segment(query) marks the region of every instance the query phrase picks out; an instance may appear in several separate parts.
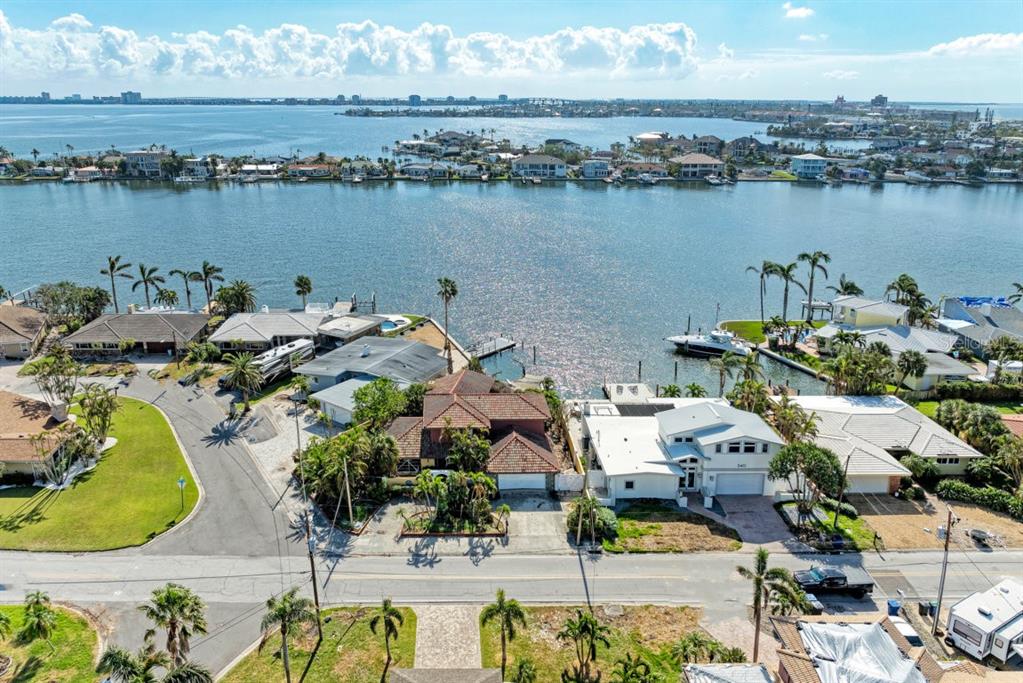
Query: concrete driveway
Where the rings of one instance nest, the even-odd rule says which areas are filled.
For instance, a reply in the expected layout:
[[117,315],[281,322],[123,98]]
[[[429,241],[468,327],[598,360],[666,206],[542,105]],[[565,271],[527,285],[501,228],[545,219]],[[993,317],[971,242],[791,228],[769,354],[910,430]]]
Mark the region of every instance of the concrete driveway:
[[774,551],[809,552],[810,548],[795,538],[773,506],[773,499],[767,496],[746,495],[742,496],[717,496],[716,500],[726,512],[726,523],[736,529],[744,543],[756,546],[762,546]]

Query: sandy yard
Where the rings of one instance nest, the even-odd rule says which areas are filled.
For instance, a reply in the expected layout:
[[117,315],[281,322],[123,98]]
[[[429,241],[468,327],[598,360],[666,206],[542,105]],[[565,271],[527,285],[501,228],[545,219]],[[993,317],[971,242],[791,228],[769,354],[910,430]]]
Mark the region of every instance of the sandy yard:
[[[850,495],[849,501],[859,512],[861,517],[872,528],[880,534],[887,549],[918,549],[941,548],[944,540],[937,537],[937,528],[946,524],[947,508],[945,502],[929,494],[927,501],[905,501],[888,495],[870,494]],[[999,536],[1002,542],[993,544],[1013,548],[1023,548],[1023,524],[1003,514],[997,513],[969,504],[952,502],[953,510],[960,520],[953,529],[952,540],[962,547],[971,548],[977,545],[968,535],[969,529],[980,529]]]

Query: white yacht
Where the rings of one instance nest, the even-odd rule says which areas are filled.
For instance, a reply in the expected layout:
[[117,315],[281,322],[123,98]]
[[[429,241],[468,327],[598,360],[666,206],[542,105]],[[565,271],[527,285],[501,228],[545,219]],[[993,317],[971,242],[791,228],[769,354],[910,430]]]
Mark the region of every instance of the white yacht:
[[715,186],[724,184],[721,178],[716,175],[708,175],[704,178],[706,183],[711,185],[715,185]]
[[645,185],[656,185],[658,181],[657,178],[648,173],[643,173],[638,176],[638,183]]
[[688,334],[669,337],[665,340],[676,345],[678,351],[688,355],[697,356],[712,356],[721,355],[727,351],[731,351],[738,355],[747,356],[751,351],[749,347],[732,333],[724,330],[717,329],[708,333]]

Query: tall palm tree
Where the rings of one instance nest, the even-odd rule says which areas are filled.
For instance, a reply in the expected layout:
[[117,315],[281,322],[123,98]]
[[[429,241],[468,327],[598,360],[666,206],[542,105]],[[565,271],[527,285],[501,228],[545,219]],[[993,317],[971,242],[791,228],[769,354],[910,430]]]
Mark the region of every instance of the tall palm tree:
[[665,386],[661,390],[660,394],[662,397],[673,398],[677,398],[681,397],[682,393],[681,389],[678,385],[674,384],[670,384]]
[[305,309],[307,296],[312,293],[313,287],[311,279],[305,275],[298,275],[295,279],[294,284],[296,291],[296,295],[301,297],[303,310]]
[[106,268],[100,270],[100,274],[109,276],[112,298],[115,309],[115,313],[119,313],[115,282],[115,278],[119,277],[121,278],[132,279],[132,276],[126,272],[133,265],[130,263],[121,263],[121,255],[116,256],[108,256],[108,264]]
[[764,378],[764,373],[763,368],[760,364],[759,359],[759,355],[757,351],[753,352],[741,358],[739,365],[740,375],[744,381],[750,381]]
[[860,296],[865,292],[854,281],[847,279],[844,273],[841,273],[838,286],[828,285],[826,289],[834,291],[836,295],[843,295]]
[[798,266],[798,262],[794,262],[786,265],[778,264],[775,271],[771,275],[783,281],[784,285],[783,296],[783,305],[782,318],[788,323],[787,311],[789,296],[790,285],[795,285],[805,293],[806,289],[795,277]]
[[177,292],[173,290],[164,288],[158,288],[156,296],[154,299],[155,303],[162,306],[175,307],[179,302],[179,298]]
[[154,628],[147,630],[147,637],[153,637],[157,628],[167,629],[166,649],[173,665],[178,666],[187,661],[190,648],[190,639],[192,635],[204,635],[207,631],[207,623],[205,617],[205,605],[201,598],[182,584],[169,583],[153,591],[150,603],[137,608],[153,623]]
[[650,665],[639,655],[633,657],[631,653],[626,653],[626,657],[617,659],[611,677],[611,683],[654,683],[661,680],[660,676],[653,675]]
[[485,626],[492,621],[497,621],[501,632],[501,670],[502,680],[505,680],[507,657],[507,642],[514,640],[516,623],[522,627],[526,628],[526,619],[524,611],[516,599],[506,599],[504,590],[499,588],[496,594],[496,601],[483,608],[480,617],[481,624]]
[[403,625],[403,616],[399,610],[392,605],[391,598],[385,598],[380,606],[369,621],[370,630],[374,634],[382,633],[384,638],[386,657],[384,668],[380,679],[381,683],[386,683],[388,670],[392,662],[391,640],[397,640],[399,628]]
[[204,260],[200,270],[197,272],[199,276],[198,281],[202,281],[207,300],[207,313],[212,315],[212,299],[214,282],[223,282],[224,278],[222,274],[223,269]]
[[759,268],[755,266],[748,266],[745,272],[753,272],[757,274],[759,278],[760,319],[762,324],[765,322],[764,301],[766,294],[766,283],[768,278],[775,274],[778,268],[779,264],[768,260],[764,260]]
[[807,263],[810,271],[809,276],[807,293],[808,297],[807,316],[807,323],[812,322],[813,312],[813,295],[815,275],[819,269],[827,280],[828,274],[826,269],[822,263],[826,264],[831,262],[831,256],[827,253],[819,250],[812,252],[802,252],[797,256],[797,260]]
[[253,354],[246,352],[226,353],[221,359],[228,365],[228,370],[225,376],[225,383],[230,388],[235,388],[242,392],[245,413],[249,411],[250,405],[249,400],[250,394],[258,390],[264,380],[261,370],[255,365]]
[[141,284],[144,288],[146,303],[147,308],[151,307],[150,294],[150,286],[157,287],[165,283],[165,278],[158,274],[159,267],[147,267],[144,263],[139,263],[138,268],[139,272],[132,286],[132,291],[135,291]]
[[185,295],[186,293],[186,305],[189,310],[192,310],[191,294],[189,284],[191,282],[197,282],[201,281],[201,274],[195,271],[190,271],[182,269],[173,269],[169,271],[169,276],[180,276],[183,280]]
[[710,367],[718,372],[719,376],[719,396],[723,396],[726,381],[732,377],[734,370],[742,364],[742,357],[732,351],[725,351],[721,356],[711,359],[709,362]]
[[452,350],[449,329],[449,306],[451,302],[458,294],[458,288],[455,281],[446,277],[442,277],[437,280],[439,287],[438,296],[442,299],[444,307],[445,330],[445,350],[447,357],[447,369],[448,373],[453,372],[453,367]]
[[738,566],[737,571],[742,577],[753,582],[754,589],[753,604],[755,627],[753,659],[754,663],[758,662],[760,634],[762,615],[765,606],[769,604],[772,591],[786,592],[794,587],[794,579],[788,570],[778,567],[768,568],[769,551],[762,547],[757,549],[754,560],[754,566],[752,570],[743,566]]
[[281,633],[281,654],[287,683],[291,683],[290,662],[290,654],[288,640],[292,627],[310,623],[316,619],[312,601],[307,598],[298,596],[298,587],[293,587],[278,598],[274,597],[269,598],[266,603],[266,613],[262,619],[261,626],[262,637],[258,647],[260,651],[277,631]]
[[1013,282],[1012,285],[1015,291],[1007,297],[1008,302],[1013,304],[1018,303],[1023,300],[1023,283],[1017,282]]
[[[121,683],[154,683],[159,680],[163,683],[212,683],[214,677],[205,667],[193,662],[185,662],[175,667],[166,652],[156,650],[150,640],[144,646],[134,653],[116,646],[112,646],[106,650],[100,659],[96,672],[109,675],[111,680]],[[156,670],[161,668],[167,670],[162,678],[157,679]]]
[[556,637],[560,640],[573,641],[579,672],[584,680],[590,680],[590,665],[596,660],[598,652],[598,646],[610,647],[609,635],[610,630],[607,626],[600,624],[592,613],[577,609],[575,618],[568,618]]
[[33,148],[30,153],[33,158],[35,164],[39,163],[38,162],[38,157],[40,154],[39,150],[35,148]]
[[696,398],[706,397],[707,393],[705,388],[701,385],[697,383],[691,383],[686,385],[685,390],[686,396]]
[[928,365],[926,357],[920,352],[912,350],[907,350],[900,354],[896,362],[896,366],[901,375],[899,381],[900,387],[909,376],[917,378],[923,377]]

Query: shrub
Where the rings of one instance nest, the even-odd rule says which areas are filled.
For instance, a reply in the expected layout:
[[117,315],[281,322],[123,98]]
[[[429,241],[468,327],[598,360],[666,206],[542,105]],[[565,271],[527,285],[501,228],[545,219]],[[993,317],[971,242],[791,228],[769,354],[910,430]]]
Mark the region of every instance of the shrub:
[[912,476],[904,476],[900,478],[900,489],[905,489],[910,488],[913,484],[913,480]]
[[820,506],[830,511],[834,512],[837,508],[840,513],[850,518],[855,519],[858,517],[858,512],[854,506],[844,501],[840,505],[837,500],[824,496],[820,501]]
[[937,384],[936,391],[938,400],[957,399],[963,399],[968,401],[983,402],[1023,401],[1023,384],[999,384],[972,382],[950,382]]
[[1012,494],[989,486],[982,488],[972,486],[960,480],[952,479],[945,479],[938,484],[936,492],[941,499],[964,502],[983,506],[995,511],[1006,513],[1019,520],[1023,521],[1023,499]]
[[[604,539],[613,540],[617,537],[618,527],[617,517],[614,511],[610,508],[601,506],[597,508],[595,530],[596,536],[598,541]],[[573,534],[578,524],[578,507],[572,507],[567,517],[567,525]],[[584,519],[583,529],[585,535],[588,531],[588,525]]]
[[934,482],[940,475],[938,467],[934,461],[915,454],[911,454],[901,458],[901,463],[911,472],[914,479],[920,483],[929,484]]

